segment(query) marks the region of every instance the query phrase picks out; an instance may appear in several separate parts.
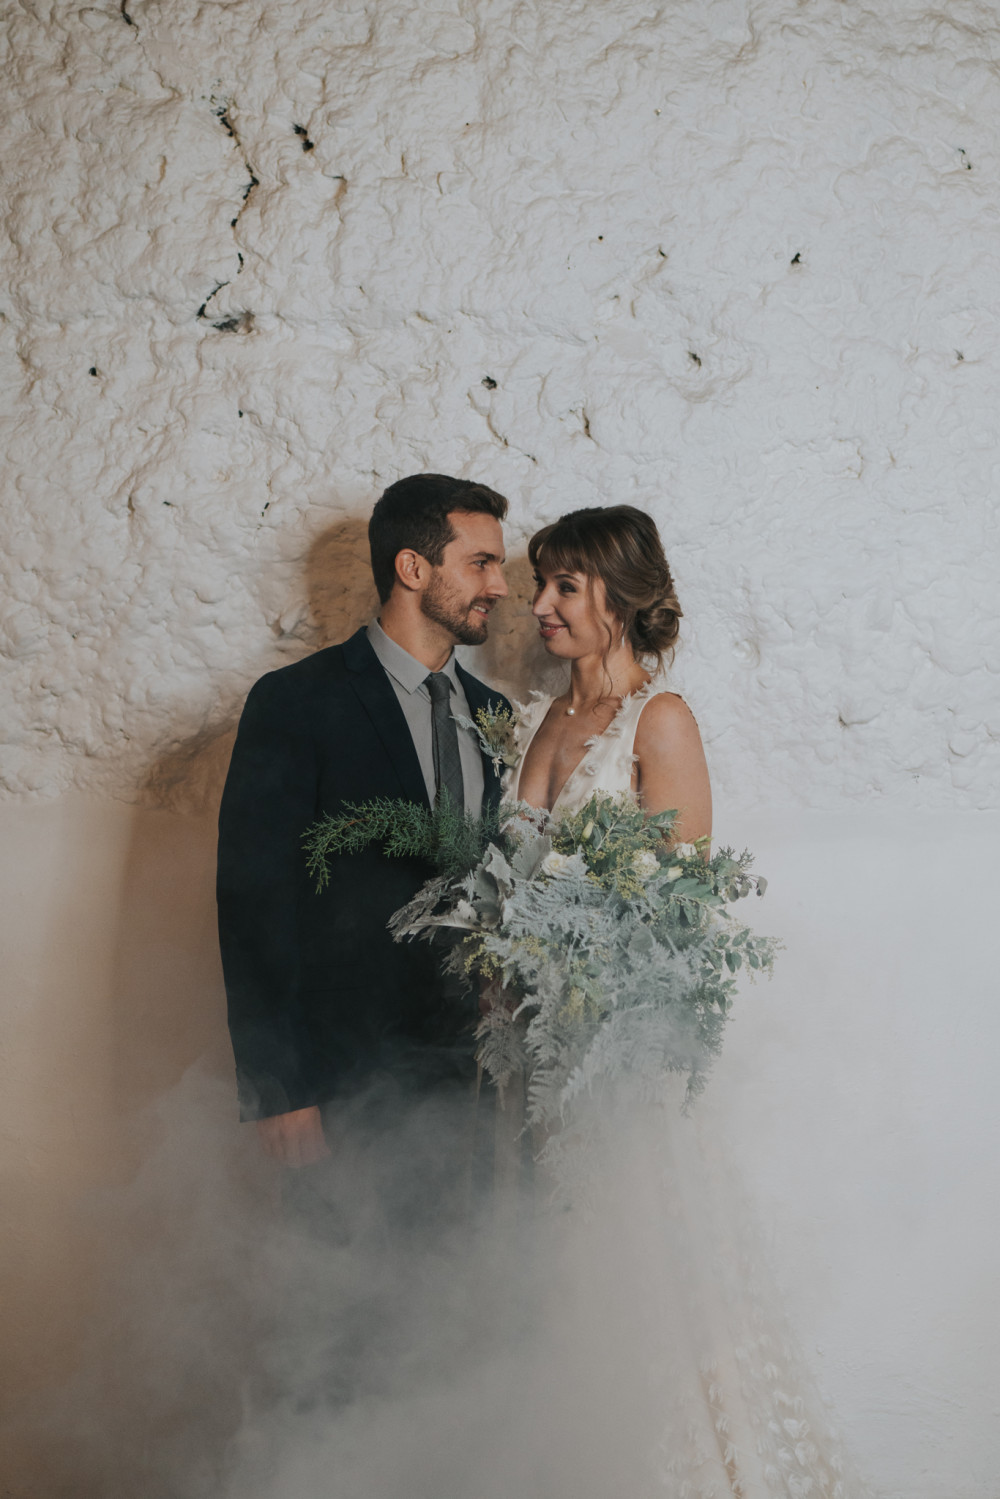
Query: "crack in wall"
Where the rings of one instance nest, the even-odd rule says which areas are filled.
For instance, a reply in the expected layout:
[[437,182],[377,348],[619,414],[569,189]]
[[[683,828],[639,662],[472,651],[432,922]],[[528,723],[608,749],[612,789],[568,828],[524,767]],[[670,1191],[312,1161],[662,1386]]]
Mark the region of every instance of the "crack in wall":
[[244,190],[242,206],[231,221],[231,227],[236,228],[240,218],[248,205],[253,191],[259,184],[259,180],[250,162],[239,135],[229,115],[230,101],[225,100],[219,101],[213,100],[213,112],[220,121],[239,151],[250,180]]
[[[243,192],[241,206],[230,222],[232,230],[236,231],[241,217],[250,202],[251,196],[259,181],[230,116],[231,101],[212,97],[211,101],[213,113],[231,138],[243,161],[249,180]],[[228,315],[211,325],[216,331],[226,333],[246,333],[253,330],[255,319],[251,311],[245,309]],[[209,302],[231,281],[224,281],[216,285],[202,304],[195,316],[199,319],[206,319]],[[243,252],[236,248],[237,262],[236,278],[242,273],[244,266]]]

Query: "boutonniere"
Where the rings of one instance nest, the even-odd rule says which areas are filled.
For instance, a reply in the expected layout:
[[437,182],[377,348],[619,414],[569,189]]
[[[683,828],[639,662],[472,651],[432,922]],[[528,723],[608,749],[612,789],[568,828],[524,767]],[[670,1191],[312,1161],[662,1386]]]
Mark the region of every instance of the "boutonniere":
[[521,757],[516,742],[516,731],[519,720],[516,713],[505,707],[494,708],[491,702],[476,712],[474,720],[456,712],[453,716],[459,726],[474,733],[484,754],[492,761],[494,772],[499,775],[502,768],[514,768]]

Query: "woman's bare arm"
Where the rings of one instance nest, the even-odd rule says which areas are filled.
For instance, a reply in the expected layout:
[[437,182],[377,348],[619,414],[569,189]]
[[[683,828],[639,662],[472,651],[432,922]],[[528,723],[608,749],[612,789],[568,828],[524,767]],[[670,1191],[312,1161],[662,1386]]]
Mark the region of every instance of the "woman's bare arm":
[[712,809],[710,780],[698,726],[690,710],[680,697],[672,693],[660,693],[650,699],[639,718],[635,741],[635,752],[638,757],[638,793],[642,804],[650,814],[674,808],[679,814],[674,830],[672,842],[693,842],[711,835]]

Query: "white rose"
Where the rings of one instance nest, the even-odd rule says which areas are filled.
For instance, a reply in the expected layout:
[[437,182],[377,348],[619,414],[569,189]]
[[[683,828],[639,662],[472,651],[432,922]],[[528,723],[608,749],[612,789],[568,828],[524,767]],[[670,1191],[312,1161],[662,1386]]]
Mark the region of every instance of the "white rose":
[[666,877],[668,881],[674,881],[683,876],[683,871],[680,867],[674,866],[667,871],[667,875]]
[[695,845],[688,843],[683,843],[675,845],[673,851],[675,855],[681,858],[694,858],[697,854],[697,849]]
[[643,850],[636,853],[632,861],[633,869],[640,880],[648,880],[659,870],[659,861],[651,850]]
[[544,873],[555,875],[563,873],[570,867],[571,857],[551,850],[542,861],[541,869]]

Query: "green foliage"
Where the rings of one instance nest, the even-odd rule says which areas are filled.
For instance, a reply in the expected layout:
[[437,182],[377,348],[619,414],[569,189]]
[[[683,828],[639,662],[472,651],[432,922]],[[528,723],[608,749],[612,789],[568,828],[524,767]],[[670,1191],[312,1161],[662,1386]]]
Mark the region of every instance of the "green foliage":
[[328,883],[331,861],[377,844],[388,857],[420,858],[438,872],[389,923],[396,941],[451,929],[454,939],[443,946],[445,965],[499,998],[479,1024],[477,1057],[499,1090],[516,1070],[528,1074],[528,1115],[534,1124],[566,1119],[578,1097],[611,1079],[626,1077],[651,1088],[667,1072],[687,1074],[689,1096],[701,1090],[711,1060],[719,1051],[741,971],[753,977],[771,970],[778,944],[741,924],[727,908],[767,883],[751,873],[752,855],[670,842],[676,812],[647,816],[632,794],[594,796],[582,809],[558,819],[524,804],[508,804],[474,820],[444,797],[436,808],[386,799],[351,805],[313,825],[302,841],[318,890]]
[[469,817],[444,791],[434,808],[404,800],[381,798],[363,803],[347,803],[338,814],[328,814],[306,831],[302,841],[308,868],[315,881],[317,893],[328,884],[332,859],[359,853],[375,843],[388,858],[421,858],[449,880],[460,879],[476,866],[491,841],[501,835],[497,811],[489,808],[481,818]]
[[580,811],[557,820],[526,806],[510,807],[500,835],[462,880],[435,882],[392,919],[396,940],[450,927],[463,933],[445,960],[450,967],[505,991],[505,1004],[485,1017],[479,1029],[479,1059],[497,1086],[503,1088],[515,1059],[523,1053],[529,1078],[529,1119],[539,1123],[565,1118],[576,1096],[611,1078],[629,1077],[652,1086],[666,1071],[687,1074],[689,1095],[700,1091],[712,1057],[718,1053],[741,969],[754,975],[771,970],[777,945],[738,922],[726,907],[765,884],[751,873],[751,856],[723,849],[710,859],[694,845],[668,843],[676,813],[647,817],[631,795],[594,797]]

